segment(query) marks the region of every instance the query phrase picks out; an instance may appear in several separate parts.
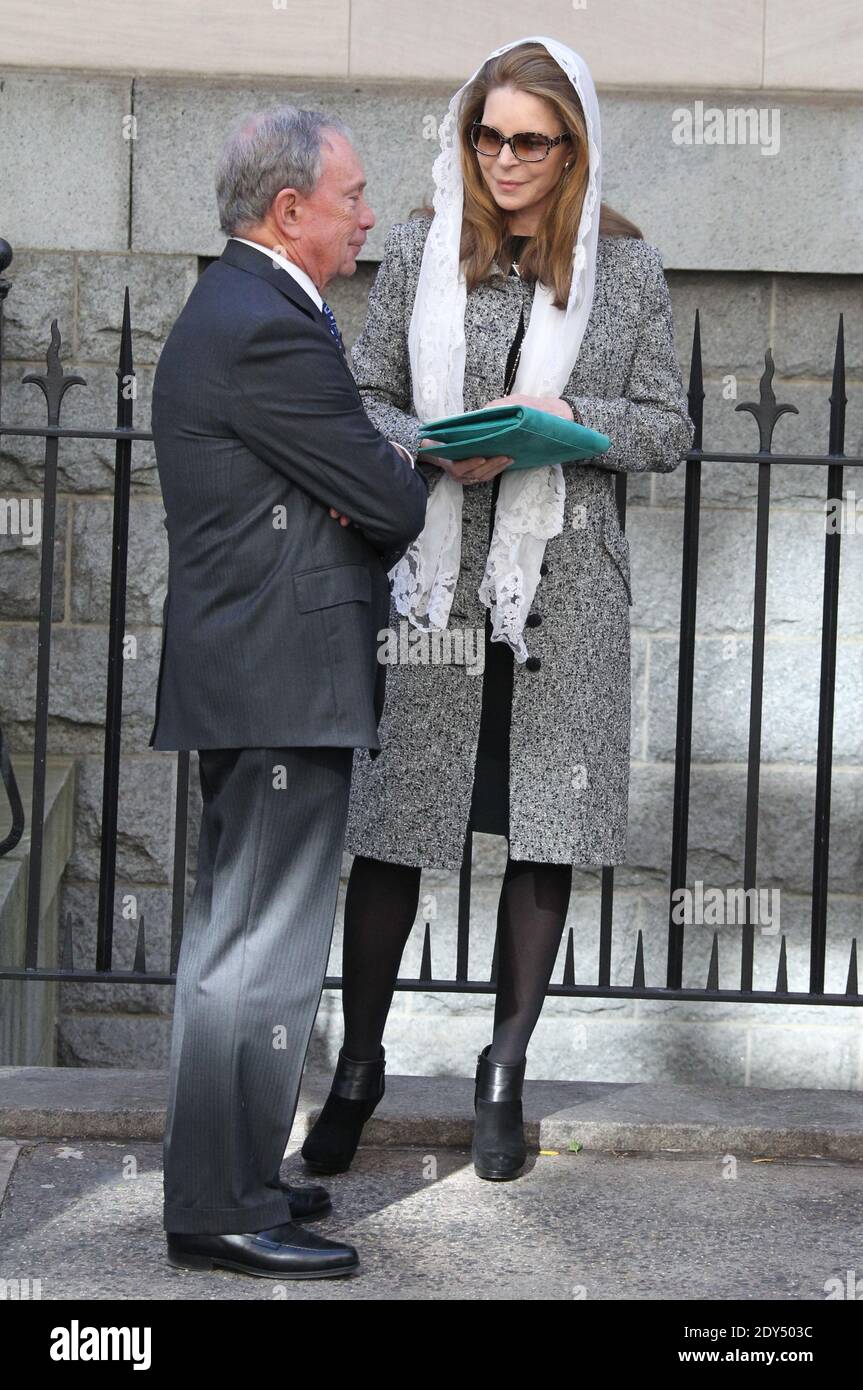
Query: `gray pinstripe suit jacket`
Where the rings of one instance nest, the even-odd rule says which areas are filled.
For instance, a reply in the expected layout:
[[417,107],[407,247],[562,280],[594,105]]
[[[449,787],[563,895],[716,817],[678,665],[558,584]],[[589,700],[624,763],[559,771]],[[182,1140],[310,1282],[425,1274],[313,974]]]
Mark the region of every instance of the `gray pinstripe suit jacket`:
[[[386,670],[377,660],[376,631],[386,622],[389,594],[386,571],[423,527],[428,487],[366,415],[352,375],[319,309],[291,276],[255,248],[229,240],[221,258],[203,273],[165,343],[154,380],[152,422],[169,539],[169,573],[155,721],[150,743],[156,749],[304,746],[360,746],[376,752]],[[332,505],[356,523],[344,529],[328,515]]]

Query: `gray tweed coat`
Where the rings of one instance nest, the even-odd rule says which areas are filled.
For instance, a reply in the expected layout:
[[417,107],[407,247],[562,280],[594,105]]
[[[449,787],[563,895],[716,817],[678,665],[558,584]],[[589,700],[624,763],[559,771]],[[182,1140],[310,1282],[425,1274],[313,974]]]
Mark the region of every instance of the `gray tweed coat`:
[[[566,510],[563,532],[549,541],[525,639],[532,661],[514,664],[510,746],[510,856],[519,860],[606,866],[625,862],[630,751],[630,554],[615,502],[614,472],[671,471],[694,436],[674,347],[670,300],[659,251],[639,238],[601,236],[599,240],[594,301],[576,365],[562,396],[578,411],[585,424],[608,435],[613,444],[600,465],[565,464]],[[356,749],[345,849],[383,860],[456,870],[461,863],[469,816],[482,701],[482,677],[470,663],[389,664],[378,757]],[[371,293],[364,330],[352,349],[352,369],[368,415],[385,435],[415,450],[423,433],[413,412],[407,336],[428,221],[420,218],[392,227]],[[528,324],[534,287],[497,269],[468,295],[465,316],[466,353],[464,409],[478,409],[503,393],[506,361],[523,305]],[[477,594],[487,555],[492,481],[464,488],[462,562],[450,616],[450,628],[475,628],[481,654],[486,611]],[[438,467],[422,464],[431,488],[443,475]],[[395,634],[406,621],[391,603],[390,624]]]

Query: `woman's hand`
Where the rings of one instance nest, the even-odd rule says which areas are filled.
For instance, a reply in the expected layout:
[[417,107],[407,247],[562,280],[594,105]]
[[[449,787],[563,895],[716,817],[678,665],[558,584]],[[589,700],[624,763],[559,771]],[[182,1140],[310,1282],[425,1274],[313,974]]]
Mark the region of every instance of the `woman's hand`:
[[487,409],[503,406],[520,405],[553,414],[567,420],[574,420],[574,412],[567,402],[561,399],[550,396],[532,396],[524,394],[515,394],[499,398],[489,402],[482,408]]
[[[460,460],[451,460],[437,455],[425,455],[422,461],[431,463],[442,468],[456,481],[467,485],[489,480],[505,469],[513,461],[511,456],[496,456],[492,457],[474,456]],[[423,438],[420,444],[421,448],[431,447],[438,442],[433,439]]]

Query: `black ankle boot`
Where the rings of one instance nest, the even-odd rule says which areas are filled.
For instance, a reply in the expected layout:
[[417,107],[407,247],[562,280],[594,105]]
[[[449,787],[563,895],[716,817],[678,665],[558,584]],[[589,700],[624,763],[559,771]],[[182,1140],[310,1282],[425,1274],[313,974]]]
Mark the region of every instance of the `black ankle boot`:
[[385,1051],[381,1046],[379,1058],[371,1061],[358,1061],[347,1058],[340,1049],[331,1089],[319,1116],[302,1145],[301,1154],[306,1165],[315,1172],[329,1174],[343,1172],[349,1168],[355,1154],[363,1127],[385,1093]]
[[515,1064],[499,1064],[489,1060],[490,1044],[479,1054],[476,1075],[475,1104],[476,1115],[472,1154],[476,1174],[483,1179],[508,1180],[518,1176],[526,1161],[527,1153],[523,1129],[522,1092],[526,1058]]

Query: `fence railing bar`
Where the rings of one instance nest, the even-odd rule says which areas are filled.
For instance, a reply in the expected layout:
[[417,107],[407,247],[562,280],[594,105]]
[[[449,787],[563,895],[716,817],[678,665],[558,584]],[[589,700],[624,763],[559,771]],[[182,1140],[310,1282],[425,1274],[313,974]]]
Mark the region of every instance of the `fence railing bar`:
[[706,985],[706,989],[711,992],[718,990],[719,986],[719,946],[718,933],[714,930]]
[[[846,994],[824,994],[814,999],[805,991],[779,993],[769,990],[755,990],[742,993],[738,990],[721,990],[709,993],[703,988],[684,988],[672,991],[660,986],[647,986],[635,989],[631,986],[614,986],[602,987],[589,983],[569,987],[551,983],[546,993],[558,997],[626,999],[636,998],[677,1001],[784,1004],[803,1005],[811,1003],[841,1007],[863,1003],[860,996],[850,997]],[[20,967],[9,968],[0,971],[0,978],[14,980],[147,985],[175,985],[176,973],[152,972],[143,977],[130,970],[114,970],[102,973],[91,970],[42,969],[35,971]],[[496,988],[495,982],[481,980],[457,982],[448,978],[426,981],[405,979],[398,982],[399,991],[470,994],[492,994]],[[338,976],[327,976],[324,981],[324,988],[340,988],[343,980]]]
[[[697,596],[701,470],[700,460],[690,458],[687,462],[685,479],[676,734],[671,849],[666,983],[669,988],[678,988],[682,980],[684,925],[674,920],[674,891],[685,886],[687,869],[696,614]],[[703,434],[704,389],[700,329],[700,312],[696,310],[687,398],[689,415],[694,425],[694,445],[700,450]]]
[[[13,259],[13,250],[8,242],[0,237],[0,365],[4,359],[4,309],[5,301],[12,283],[3,273],[8,267]],[[0,428],[2,428],[2,372],[0,372]]]
[[424,925],[424,934],[419,977],[420,981],[431,981],[433,977],[431,947],[431,931],[430,922],[426,921]]
[[[131,470],[131,441],[118,439],[115,451],[114,489],[104,750],[99,895],[96,950],[96,969],[111,969],[112,954],[121,743],[128,547]],[[117,425],[126,428],[131,427],[133,415],[132,383],[134,379],[130,315],[129,290],[126,286],[117,377]]]
[[782,995],[788,992],[787,959],[786,937],[783,933],[781,939],[775,994]]
[[[734,451],[707,451],[693,447],[680,456],[684,462],[758,463],[764,461],[785,466],[827,466],[832,462],[841,462],[849,467],[863,465],[863,456],[847,455],[833,457],[829,454],[793,454]],[[74,427],[28,426],[10,426],[0,423],[0,436],[88,439],[116,441],[152,442],[153,436],[151,432],[138,429],[111,429],[99,430]],[[616,481],[618,504],[622,486]]]
[[[815,819],[814,828],[812,907],[810,934],[810,992],[821,993],[825,984],[833,743],[838,633],[838,617],[841,547],[841,523],[832,534],[825,524],[824,580],[823,588],[818,729],[816,764]],[[844,446],[846,403],[844,321],[840,314],[835,348],[830,403],[829,448],[832,455],[841,454]],[[844,474],[842,463],[831,463],[828,469],[827,498],[842,499]]]
[[57,466],[56,444],[46,444],[45,476],[42,523],[42,546],[38,635],[36,696],[32,782],[25,960],[27,967],[34,968],[38,965],[38,941],[41,910],[41,881],[44,821],[51,636],[51,614],[53,595],[54,546]]
[[863,465],[863,456],[846,455],[834,457],[829,454],[812,455],[802,454],[786,455],[767,452],[743,453],[719,453],[691,450],[681,457],[688,459],[694,458],[700,462],[721,462],[754,463],[767,462],[789,466],[808,466],[815,465],[828,466],[832,462],[840,462],[846,465]]
[[464,980],[468,979],[469,946],[469,931],[472,869],[472,831],[468,828],[465,840],[459,877],[458,894],[457,938],[456,961],[456,980]]
[[[830,454],[793,454],[734,451],[705,451],[695,447],[680,456],[684,462],[706,462],[757,463],[768,459],[772,463],[787,466],[826,466],[841,459],[832,459]],[[113,441],[129,439],[133,442],[152,442],[153,436],[151,432],[137,429],[125,430],[112,429],[100,430],[72,427],[30,426],[11,426],[0,424],[0,436],[109,440]],[[863,466],[863,455],[842,455],[841,462],[848,466]]]
[[643,936],[642,929],[638,928],[636,950],[633,977],[633,988],[637,990],[645,988],[644,957]]
[[859,994],[857,965],[857,943],[856,938],[852,938],[846,986],[846,996],[856,996]]
[[755,551],[755,563],[750,692],[743,877],[745,906],[741,937],[741,989],[751,989],[754,963],[754,925],[752,919],[752,899],[748,891],[756,889],[757,867],[763,694],[770,489],[770,463],[760,463],[759,469]]
[[145,919],[143,912],[139,919],[134,960],[133,965],[133,972],[138,975],[146,975]]
[[88,429],[81,427],[39,426],[13,426],[0,425],[0,435],[27,437],[41,437],[51,439],[62,439],[67,438],[141,442],[152,441],[153,437],[151,432],[132,429],[122,429],[118,428],[102,430]]
[[613,896],[614,866],[603,866],[601,876],[600,922],[598,967],[598,979],[601,984],[609,984],[611,973],[613,918]]
[[573,928],[569,927],[567,935],[562,984],[565,986],[570,986],[575,984],[574,946],[574,937]]
[[[43,491],[40,581],[40,607],[37,643],[37,674],[27,911],[25,954],[25,965],[35,969],[38,962],[38,936],[41,907],[41,879],[43,846],[47,739],[52,623],[58,453],[57,438],[46,438]],[[45,399],[48,423],[51,427],[57,424],[64,394],[72,385],[87,383],[79,374],[63,372],[59,355],[61,340],[56,318],[51,323],[51,342],[46,352],[46,373],[26,373],[22,383],[39,385]]]
[[748,989],[752,986],[754,955],[754,925],[752,921],[750,890],[756,888],[757,864],[765,634],[772,439],[776,424],[784,413],[800,413],[792,403],[778,403],[772,385],[775,369],[772,351],[769,347],[765,354],[765,368],[760,379],[759,402],[739,402],[734,410],[751,413],[759,427],[759,454],[756,520],[755,562],[746,803],[743,874],[745,897],[745,912],[742,933],[741,966],[741,988]]

